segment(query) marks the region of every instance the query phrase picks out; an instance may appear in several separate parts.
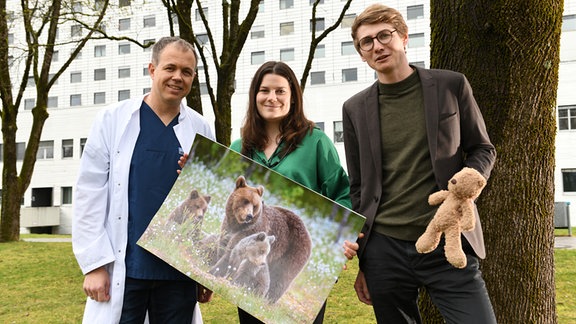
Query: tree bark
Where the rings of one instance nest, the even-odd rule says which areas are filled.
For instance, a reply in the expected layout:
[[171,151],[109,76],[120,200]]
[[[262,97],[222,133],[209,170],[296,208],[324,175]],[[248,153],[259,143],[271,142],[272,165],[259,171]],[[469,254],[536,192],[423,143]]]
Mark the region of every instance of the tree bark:
[[477,101],[483,113],[489,133],[498,153],[496,164],[487,186],[477,201],[484,229],[487,257],[481,264],[483,273],[497,318],[499,323],[555,323],[554,237],[553,214],[554,190],[554,155],[556,126],[555,113],[559,58],[559,45],[563,8],[563,0],[505,0],[496,2],[489,0],[469,0],[447,1],[431,0],[431,66],[463,72],[470,81]]

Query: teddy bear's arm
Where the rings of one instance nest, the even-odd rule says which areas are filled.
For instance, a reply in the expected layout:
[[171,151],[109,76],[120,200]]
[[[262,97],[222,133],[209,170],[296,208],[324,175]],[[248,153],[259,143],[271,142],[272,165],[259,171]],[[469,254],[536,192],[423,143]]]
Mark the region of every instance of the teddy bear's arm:
[[441,203],[448,197],[449,191],[447,190],[441,190],[430,195],[428,199],[428,203],[431,205],[437,205]]
[[467,203],[463,203],[461,207],[462,209],[462,214],[461,225],[462,231],[470,231],[474,229],[476,220],[475,218],[474,209],[474,204],[471,199],[465,202]]

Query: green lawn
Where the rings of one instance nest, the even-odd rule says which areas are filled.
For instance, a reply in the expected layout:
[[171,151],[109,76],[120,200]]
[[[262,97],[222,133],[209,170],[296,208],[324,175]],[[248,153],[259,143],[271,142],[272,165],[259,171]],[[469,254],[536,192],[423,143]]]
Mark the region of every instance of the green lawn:
[[[0,323],[80,323],[84,305],[85,298],[81,288],[83,279],[72,253],[70,243],[50,243],[19,242],[0,244]],[[352,287],[357,269],[357,262],[349,262],[349,270],[344,271],[329,298],[325,323],[375,323],[371,308],[359,302]],[[557,304],[559,323],[576,323],[576,250],[556,250],[556,268]],[[236,308],[229,302],[215,296],[212,302],[201,306],[203,316],[205,323],[237,323]]]

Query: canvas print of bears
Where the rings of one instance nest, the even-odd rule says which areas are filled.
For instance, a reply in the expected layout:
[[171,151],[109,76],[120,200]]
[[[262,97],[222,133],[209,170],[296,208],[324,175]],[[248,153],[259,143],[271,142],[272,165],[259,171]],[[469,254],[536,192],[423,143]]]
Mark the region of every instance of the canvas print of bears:
[[197,135],[188,160],[170,193],[143,235],[138,244],[219,295],[265,322],[280,323],[312,323],[335,283],[346,261],[342,248],[344,240],[355,241],[364,223],[364,217],[207,138]]

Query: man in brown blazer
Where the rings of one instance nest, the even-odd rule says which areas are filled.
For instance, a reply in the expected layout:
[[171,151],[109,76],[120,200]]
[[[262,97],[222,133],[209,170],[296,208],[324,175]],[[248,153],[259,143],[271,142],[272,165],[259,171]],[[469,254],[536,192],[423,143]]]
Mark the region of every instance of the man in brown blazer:
[[448,180],[465,166],[475,168],[488,179],[495,160],[496,153],[487,133],[483,118],[464,75],[452,71],[423,69],[409,65],[405,51],[408,41],[408,31],[405,21],[397,10],[375,3],[357,17],[352,27],[352,35],[356,48],[362,59],[376,72],[378,79],[373,85],[350,98],[343,105],[344,142],[351,188],[350,193],[354,210],[364,215],[367,219],[359,245],[360,270],[355,283],[355,289],[360,301],[373,306],[378,323],[421,323],[417,302],[419,288],[424,286],[448,323],[496,323],[495,317],[479,267],[478,258],[486,257],[478,212],[475,231],[464,233],[463,245],[468,261],[465,269],[457,269],[446,261],[443,251],[443,240],[436,250],[428,254],[419,254],[415,248],[415,242],[422,233],[438,208],[427,203],[428,196],[435,191],[447,188]]

